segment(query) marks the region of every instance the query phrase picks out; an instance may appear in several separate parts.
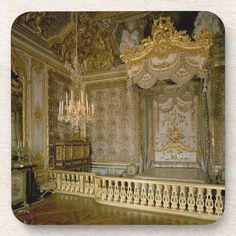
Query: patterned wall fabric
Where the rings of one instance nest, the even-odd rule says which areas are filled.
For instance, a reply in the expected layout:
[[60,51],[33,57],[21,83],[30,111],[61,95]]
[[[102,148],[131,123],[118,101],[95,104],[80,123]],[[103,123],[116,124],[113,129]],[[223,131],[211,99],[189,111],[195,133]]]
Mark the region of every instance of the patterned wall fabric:
[[225,162],[225,94],[224,90],[225,86],[224,67],[218,67],[216,71],[216,75],[214,79],[214,86],[212,99],[213,107],[213,111],[214,123],[212,124],[214,128],[214,146],[213,159],[215,159],[215,165],[219,165],[224,166]]
[[92,103],[93,101],[95,108],[95,112],[91,127],[92,159],[92,161],[103,162],[110,162],[137,163],[139,156],[139,130],[140,132],[139,121],[138,99],[133,97],[128,96],[126,88],[126,83],[120,82],[102,82],[104,83],[90,85],[90,98]]
[[57,118],[59,103],[60,99],[65,99],[66,90],[68,93],[70,90],[70,80],[62,75],[58,74],[58,73],[51,70],[48,73],[49,77],[48,81],[49,87],[48,86],[49,92],[48,90],[49,97],[48,104],[49,109],[48,113],[49,137],[49,153],[50,163],[51,163],[55,154],[54,151],[53,146],[56,141],[65,141],[78,140],[78,134],[75,134],[72,130],[69,125],[64,122],[58,122]]

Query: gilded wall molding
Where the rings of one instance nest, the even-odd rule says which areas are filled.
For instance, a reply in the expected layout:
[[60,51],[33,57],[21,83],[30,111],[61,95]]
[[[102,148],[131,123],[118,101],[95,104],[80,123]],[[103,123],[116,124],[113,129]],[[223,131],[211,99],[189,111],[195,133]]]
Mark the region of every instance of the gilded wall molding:
[[38,128],[39,127],[42,125],[43,121],[43,111],[42,106],[38,103],[34,106],[33,111],[34,122]]
[[41,77],[39,75],[43,73],[44,73],[44,63],[41,61],[37,59],[33,58],[31,60],[31,70],[33,70],[36,74],[38,76],[33,78],[40,81],[38,82],[41,82]]
[[27,37],[21,33],[13,29],[12,30],[12,40],[11,45],[12,43],[12,48],[16,48],[24,54],[27,54],[38,60],[42,61],[47,64],[54,68],[66,76],[68,73],[65,68],[63,63],[56,56],[52,54],[50,50],[38,44],[33,41],[28,37]]
[[29,64],[27,55],[23,53],[19,50],[14,47],[12,47],[11,54],[11,67],[12,71],[18,75],[22,80],[27,80],[28,78],[28,68]]

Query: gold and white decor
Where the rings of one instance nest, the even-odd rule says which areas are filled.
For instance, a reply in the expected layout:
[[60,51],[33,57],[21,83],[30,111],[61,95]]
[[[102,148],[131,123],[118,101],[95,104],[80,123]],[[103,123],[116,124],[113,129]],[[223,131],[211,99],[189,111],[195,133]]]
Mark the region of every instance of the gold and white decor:
[[79,132],[82,138],[86,139],[86,125],[90,122],[92,117],[94,113],[94,104],[89,104],[88,100],[88,96],[85,92],[84,87],[82,83],[82,75],[86,69],[86,65],[85,61],[80,66],[78,59],[78,49],[77,42],[78,34],[77,29],[78,27],[77,22],[78,22],[76,13],[76,30],[75,39],[76,41],[75,56],[72,60],[72,65],[67,61],[65,62],[65,66],[67,70],[71,75],[72,82],[75,89],[74,91],[72,88],[69,95],[66,91],[65,100],[59,101],[59,106],[58,121],[71,123],[70,124],[75,133]]
[[183,84],[189,81],[196,76],[203,79],[208,79],[208,70],[210,50],[212,43],[212,35],[206,28],[202,28],[192,39],[185,31],[177,31],[174,26],[169,17],[160,17],[154,21],[154,24],[152,28],[151,37],[145,38],[136,50],[132,49],[127,45],[120,58],[125,62],[127,71],[128,79],[127,81],[128,87],[135,84],[144,89],[152,88],[158,80],[165,80],[169,79],[178,84]]
[[[29,12],[21,16],[13,23],[12,38],[12,70],[17,72],[17,81],[23,84],[11,84],[17,88],[12,105],[12,205],[17,207],[28,204],[28,191],[36,182],[42,199],[46,193],[56,192],[37,204],[40,208],[28,206],[24,212],[35,210],[36,215],[35,224],[41,221],[37,209],[43,209],[43,216],[49,215],[50,222],[63,223],[65,219],[69,222],[77,209],[81,212],[75,223],[79,224],[88,216],[90,222],[111,223],[112,207],[119,213],[118,207],[123,207],[128,214],[132,211],[137,212],[124,219],[129,223],[136,216],[146,219],[149,211],[152,217],[166,215],[171,218],[184,220],[193,219],[199,224],[216,221],[225,211],[224,148],[224,62],[224,40],[218,34],[224,32],[215,18],[205,16],[209,13],[117,12]],[[78,206],[68,210],[69,201],[85,199],[84,214]],[[109,213],[108,221],[102,214],[95,214],[100,208]],[[192,23],[187,22],[188,17],[192,18]],[[22,88],[22,92],[18,93],[18,87]],[[48,204],[49,200],[58,204]],[[204,27],[205,23],[212,27]],[[54,196],[59,196],[55,202]],[[91,207],[92,214],[88,213]],[[27,46],[28,41],[32,43]]]
[[[125,62],[127,73],[127,88],[138,87],[142,90],[148,90],[150,94],[153,93],[153,147],[153,162],[155,167],[199,167],[199,127],[196,126],[199,122],[199,105],[208,92],[207,88],[210,78],[209,72],[210,66],[210,54],[213,43],[212,35],[206,28],[202,28],[191,38],[186,31],[177,31],[174,26],[169,17],[160,17],[154,20],[151,36],[142,40],[137,49],[132,49],[127,45],[121,55],[121,59]],[[166,81],[170,81],[171,85],[159,86],[156,83],[162,84]],[[198,90],[202,91],[199,94]]]

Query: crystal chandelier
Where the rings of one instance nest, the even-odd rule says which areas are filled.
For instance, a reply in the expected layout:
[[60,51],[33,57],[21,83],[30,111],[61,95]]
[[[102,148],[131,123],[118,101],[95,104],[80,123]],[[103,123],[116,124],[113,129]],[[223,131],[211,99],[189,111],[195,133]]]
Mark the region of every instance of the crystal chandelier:
[[71,88],[70,96],[66,91],[65,101],[61,100],[59,103],[59,112],[57,117],[59,122],[66,122],[70,124],[75,133],[80,133],[81,137],[85,139],[86,137],[86,125],[90,122],[92,117],[94,113],[94,104],[88,104],[88,97],[85,93],[84,88],[82,82],[82,75],[86,69],[86,63],[80,64],[78,63],[77,48],[77,13],[76,16],[76,33],[75,37],[76,41],[76,52],[71,64],[66,61],[65,66],[69,73],[70,71],[72,81],[74,85],[76,94],[78,92],[78,96],[74,97],[74,92]]

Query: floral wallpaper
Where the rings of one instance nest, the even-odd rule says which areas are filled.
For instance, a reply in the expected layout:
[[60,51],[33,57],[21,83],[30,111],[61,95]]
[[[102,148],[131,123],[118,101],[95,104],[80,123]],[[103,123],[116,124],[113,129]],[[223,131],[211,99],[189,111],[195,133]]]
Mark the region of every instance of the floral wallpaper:
[[91,126],[91,133],[92,157],[92,161],[101,162],[134,163],[138,162],[139,154],[139,119],[138,98],[132,97],[133,95],[128,96],[126,88],[126,83],[120,82],[102,82],[104,83],[90,85],[90,96],[91,102],[93,102],[95,107],[95,111]]
[[70,90],[70,80],[64,76],[54,71],[50,70],[49,69],[48,76],[49,76],[48,81],[48,95],[49,93],[48,104],[49,109],[48,113],[49,139],[49,158],[51,164],[53,160],[53,156],[55,155],[53,146],[55,142],[60,141],[65,141],[77,140],[79,139],[78,134],[74,133],[72,129],[70,128],[69,124],[62,122],[58,122],[57,118],[59,103],[60,99],[65,99],[66,90],[68,93]]

